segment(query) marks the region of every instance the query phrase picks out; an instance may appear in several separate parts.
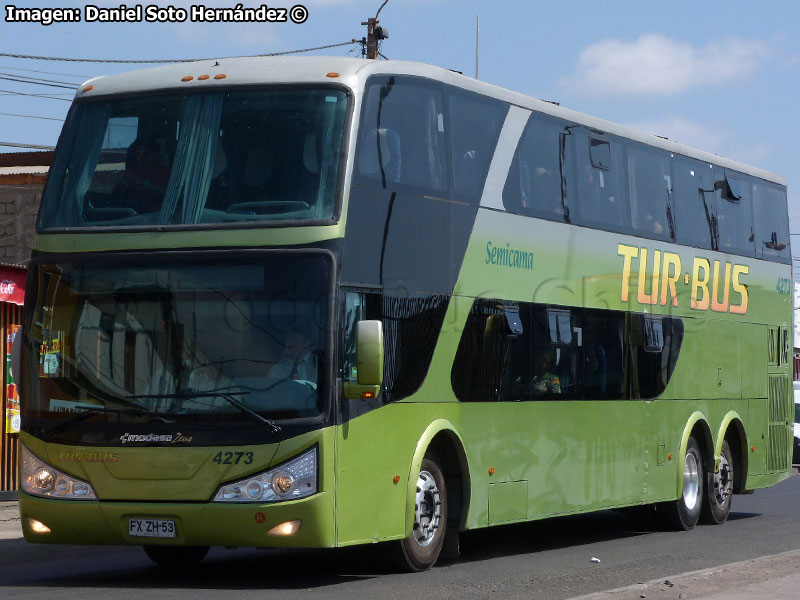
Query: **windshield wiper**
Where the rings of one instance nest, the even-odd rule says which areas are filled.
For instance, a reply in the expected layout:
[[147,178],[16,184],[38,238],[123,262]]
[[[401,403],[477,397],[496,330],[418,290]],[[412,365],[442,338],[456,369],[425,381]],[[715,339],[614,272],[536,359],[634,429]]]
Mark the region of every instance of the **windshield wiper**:
[[[173,399],[185,399],[211,397],[221,398],[242,412],[264,424],[274,433],[278,433],[282,431],[281,427],[271,420],[264,417],[246,406],[236,399],[230,394],[224,392],[218,391],[198,392],[183,392],[168,394],[162,394],[142,395],[128,396],[128,399],[158,399],[162,398]],[[249,394],[249,392],[232,392],[237,395]]]
[[69,425],[73,423],[87,419],[91,417],[107,413],[135,416],[160,415],[158,413],[144,409],[130,408],[122,408],[118,409],[98,406],[93,408],[85,407],[77,407],[77,410],[84,411],[70,417],[65,420],[50,426],[41,432],[45,435],[49,435],[60,431]]

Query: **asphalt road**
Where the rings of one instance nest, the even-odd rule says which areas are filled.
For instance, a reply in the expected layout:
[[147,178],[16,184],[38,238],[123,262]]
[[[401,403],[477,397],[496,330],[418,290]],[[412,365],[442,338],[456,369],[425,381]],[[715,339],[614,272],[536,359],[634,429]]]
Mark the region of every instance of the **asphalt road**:
[[490,529],[462,535],[462,559],[419,574],[396,574],[384,568],[379,546],[339,551],[285,551],[214,548],[200,568],[184,573],[170,573],[152,565],[139,548],[61,547],[30,545],[19,539],[0,539],[0,596],[31,599],[73,597],[94,598],[184,598],[190,595],[192,600],[223,597],[254,598],[330,598],[353,600],[359,598],[520,598],[563,599],[800,548],[800,476],[795,475],[780,485],[749,496],[735,496],[731,519],[723,526],[701,526],[691,532],[665,532],[654,529],[641,520],[614,511]]

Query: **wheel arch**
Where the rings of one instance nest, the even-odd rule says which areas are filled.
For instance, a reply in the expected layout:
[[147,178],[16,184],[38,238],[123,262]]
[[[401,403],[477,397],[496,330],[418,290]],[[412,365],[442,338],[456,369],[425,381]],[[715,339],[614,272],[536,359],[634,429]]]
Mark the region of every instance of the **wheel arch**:
[[448,495],[448,522],[458,518],[458,529],[463,528],[466,522],[469,505],[471,485],[467,458],[463,441],[451,422],[445,419],[438,419],[430,424],[423,433],[418,442],[411,463],[408,475],[405,526],[406,534],[410,534],[414,519],[414,500],[416,493],[416,477],[420,470],[422,461],[430,449],[435,451],[441,463]]
[[688,420],[684,428],[681,439],[679,458],[677,462],[676,493],[677,499],[681,496],[683,489],[684,465],[689,437],[693,437],[699,446],[705,464],[714,464],[714,447],[712,434],[707,419],[703,413],[699,411],[695,411]]
[[741,493],[745,488],[748,469],[747,435],[740,415],[735,411],[730,411],[725,416],[720,427],[714,452],[715,466],[715,472],[717,472],[721,455],[723,442],[727,439],[734,459],[734,493]]

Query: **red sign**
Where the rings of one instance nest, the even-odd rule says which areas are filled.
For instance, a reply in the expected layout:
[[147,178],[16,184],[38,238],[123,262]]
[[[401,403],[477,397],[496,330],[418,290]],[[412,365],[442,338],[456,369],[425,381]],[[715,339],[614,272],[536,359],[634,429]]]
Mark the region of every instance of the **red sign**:
[[0,301],[7,302],[19,305],[23,305],[24,301],[26,274],[25,270],[8,267],[0,267]]
[[261,524],[265,522],[266,520],[266,515],[262,512],[257,512],[255,515],[255,519],[256,523]]

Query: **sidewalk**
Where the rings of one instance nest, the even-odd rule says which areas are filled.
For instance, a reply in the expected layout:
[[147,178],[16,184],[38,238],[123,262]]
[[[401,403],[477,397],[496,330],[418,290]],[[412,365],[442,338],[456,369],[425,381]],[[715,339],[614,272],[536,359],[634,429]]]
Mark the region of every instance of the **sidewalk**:
[[788,552],[678,575],[579,597],[570,600],[671,600],[675,599],[686,600],[797,600],[800,596],[800,549]]
[[18,503],[15,501],[2,501],[0,504],[0,539],[8,539],[21,538],[22,534],[19,513]]

